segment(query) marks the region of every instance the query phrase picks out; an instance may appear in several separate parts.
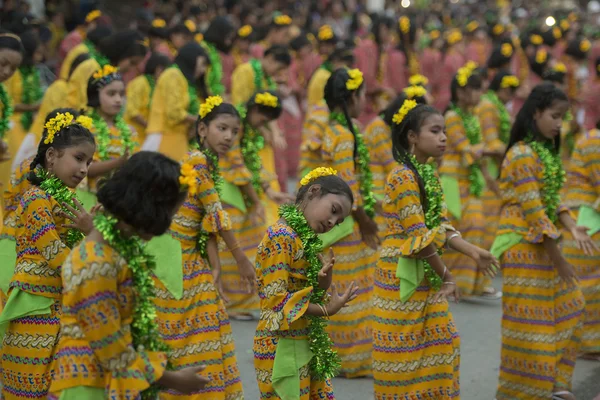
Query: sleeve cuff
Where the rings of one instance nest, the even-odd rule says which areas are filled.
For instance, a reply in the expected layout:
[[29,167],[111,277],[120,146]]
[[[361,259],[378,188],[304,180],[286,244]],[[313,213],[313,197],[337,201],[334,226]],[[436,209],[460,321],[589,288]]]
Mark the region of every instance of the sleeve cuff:
[[212,233],[216,233],[223,230],[230,230],[232,227],[231,221],[229,215],[222,207],[220,202],[213,203],[208,209],[207,212],[202,221],[202,229],[206,232]]

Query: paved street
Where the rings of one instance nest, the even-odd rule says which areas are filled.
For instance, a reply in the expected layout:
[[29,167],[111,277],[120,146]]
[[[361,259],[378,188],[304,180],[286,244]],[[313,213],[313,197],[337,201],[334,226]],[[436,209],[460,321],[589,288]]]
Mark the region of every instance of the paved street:
[[[452,310],[461,335],[462,344],[461,379],[461,400],[493,400],[497,384],[500,349],[500,330],[501,302],[478,301],[480,302],[464,302],[452,305]],[[239,362],[247,400],[259,400],[258,390],[255,381],[251,348],[256,322],[233,322],[233,329],[236,341],[238,362]],[[578,360],[574,380],[574,391],[579,400],[592,400],[600,391],[600,363]],[[337,379],[333,382],[337,400],[369,400],[373,398],[372,379],[359,379],[355,380]],[[501,279],[496,277],[495,286],[501,288]]]

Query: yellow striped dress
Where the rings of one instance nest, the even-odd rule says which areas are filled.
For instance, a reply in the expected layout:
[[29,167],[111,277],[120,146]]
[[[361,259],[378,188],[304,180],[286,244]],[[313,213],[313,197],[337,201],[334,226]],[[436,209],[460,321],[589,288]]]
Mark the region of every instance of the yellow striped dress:
[[49,311],[13,319],[8,323],[2,345],[2,395],[4,400],[23,399],[46,399],[54,373],[52,366],[59,333],[62,310],[62,293],[61,270],[70,250],[64,242],[67,229],[62,226],[67,223],[66,217],[61,216],[62,209],[58,202],[43,190],[35,185],[23,195],[17,212],[18,218],[16,231],[17,245],[17,259],[14,273],[7,296],[20,296],[22,292],[49,299]]
[[[600,130],[593,130],[583,134],[576,144],[567,173],[567,181],[563,189],[563,200],[566,206],[577,216],[582,205],[600,212]],[[591,256],[586,255],[579,249],[571,234],[568,230],[564,230],[562,245],[563,252],[568,261],[573,265],[577,273],[586,304],[585,315],[580,351],[584,353],[600,353],[600,254],[596,252]],[[597,246],[600,246],[600,233],[595,233],[593,238]]]
[[[372,314],[371,299],[373,287],[373,273],[377,259],[377,253],[371,249],[363,242],[358,223],[355,221],[353,232],[332,245],[333,250],[336,256],[336,263],[333,281],[342,292],[353,282],[359,287],[357,298],[337,314],[332,316],[328,327],[328,331],[334,343],[334,347],[342,359],[341,375],[349,378],[369,375],[371,370],[372,332],[371,328],[372,320]],[[352,190],[355,201],[353,208],[362,206],[362,201],[354,158],[354,137],[350,130],[334,121],[330,121],[323,133],[323,140],[321,148],[321,166],[334,168],[342,179],[347,182]]]
[[[552,263],[542,244],[544,235],[557,240],[561,233],[547,216],[542,200],[543,178],[543,164],[538,156],[529,145],[519,141],[507,153],[501,168],[500,186],[503,196],[503,204],[499,224],[498,235],[516,233],[523,236],[522,240],[501,256],[503,283],[502,314],[502,341],[499,383],[496,400],[543,400],[551,398],[553,392],[570,389],[580,339],[584,308],[584,299],[579,286],[569,286],[560,279],[556,268]],[[557,212],[569,211],[566,207],[561,206]]]
[[[376,199],[380,204],[384,198],[387,177],[397,164],[393,157],[392,148],[391,129],[379,115],[367,126],[364,132],[364,140],[370,155],[370,167],[373,177],[373,191]],[[378,212],[375,217],[375,221],[378,225],[380,237],[384,239],[387,226],[384,216]]]
[[[272,376],[277,345],[280,338],[303,340],[308,339],[309,329],[309,321],[305,315],[312,291],[312,286],[306,287],[306,269],[308,265],[303,256],[303,245],[297,234],[283,221],[281,220],[268,229],[258,249],[256,261],[257,277],[260,299],[260,318],[255,335],[253,348],[254,356],[254,363],[261,399],[279,399],[272,385]],[[333,389],[329,380],[323,381],[311,380],[308,364],[300,369],[300,390],[298,400],[334,399]]]
[[320,154],[320,149],[322,141],[323,132],[328,123],[329,117],[329,110],[327,105],[323,99],[318,104],[309,109],[303,124],[298,175],[302,177],[312,170],[320,166],[321,155]]
[[0,237],[0,239],[6,238],[15,239],[18,217],[17,210],[22,197],[32,186],[32,185],[27,178],[30,171],[30,165],[33,160],[33,156],[23,161],[11,175],[10,183],[8,187],[4,188],[3,197],[5,206],[4,223]]
[[387,230],[376,269],[373,300],[374,311],[373,332],[373,370],[376,400],[407,399],[425,399],[438,400],[459,398],[460,338],[447,302],[431,304],[430,299],[435,294],[426,277],[407,302],[402,303],[400,299],[400,281],[396,274],[399,257],[411,257],[433,242],[440,250],[446,242],[446,231],[449,227],[444,208],[441,226],[431,230],[427,228],[420,198],[420,191],[414,172],[405,165],[398,165],[388,177],[383,207]]
[[[458,180],[461,204],[461,216],[460,220],[450,213],[448,215],[452,225],[461,233],[463,238],[470,243],[483,248],[483,240],[485,232],[485,222],[482,199],[470,194],[469,167],[475,162],[474,156],[482,152],[484,143],[472,145],[467,138],[462,118],[453,111],[448,111],[445,116],[447,140],[447,148],[443,156],[439,172],[442,177],[446,175]],[[491,285],[490,279],[478,270],[476,262],[470,258],[454,250],[448,250],[443,257],[448,268],[452,271],[462,295],[466,296],[482,294],[485,288]]]

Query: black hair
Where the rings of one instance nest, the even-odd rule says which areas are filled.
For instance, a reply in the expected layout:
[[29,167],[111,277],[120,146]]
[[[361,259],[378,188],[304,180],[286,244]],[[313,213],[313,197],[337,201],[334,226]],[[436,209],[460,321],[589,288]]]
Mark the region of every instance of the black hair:
[[34,62],[33,57],[35,52],[41,44],[37,33],[33,30],[29,30],[20,35],[21,42],[23,46],[24,51],[23,56],[23,60],[21,64],[22,67],[30,67],[34,66]]
[[290,43],[290,48],[296,52],[302,49],[303,47],[308,46],[312,46],[312,44],[305,33],[303,33],[294,38]]
[[[47,131],[45,127],[38,148],[37,152],[30,165],[30,171],[27,178],[31,184],[38,186],[41,184],[42,180],[36,175],[35,171],[38,166],[45,168],[46,156],[48,149],[53,148],[59,152],[64,149],[78,145],[85,142],[91,143],[95,146],[95,142],[94,135],[86,128],[78,124],[73,124],[63,128],[55,134],[53,141],[47,144],[44,142],[47,136]],[[59,108],[52,111],[46,116],[45,123],[59,114],[70,113],[75,119],[79,116],[78,112],[71,108]]]
[[544,44],[550,47],[554,47],[557,43],[557,39],[554,35],[553,28],[551,28],[546,30],[541,33],[542,39],[543,37]]
[[111,27],[106,25],[98,25],[96,28],[87,33],[86,37],[87,41],[88,39],[97,49],[104,38],[108,37],[114,33]]
[[91,58],[90,54],[88,53],[82,53],[75,58],[72,63],[69,70],[68,77],[70,78],[73,73],[78,66],[85,61]]
[[296,199],[296,204],[300,204],[305,198],[310,188],[315,185],[320,185],[320,197],[324,196],[328,194],[341,195],[346,196],[352,205],[354,202],[353,194],[348,184],[343,179],[336,175],[320,176],[312,180],[307,184],[299,187]]
[[32,17],[20,11],[14,11],[9,14],[9,19],[8,17],[5,25],[3,20],[3,26],[11,32],[20,35],[32,29]]
[[597,57],[595,61],[595,65],[596,75],[598,77],[600,77],[600,57]]
[[[501,70],[496,73],[496,74],[490,83],[489,88],[489,90],[496,92],[501,89],[501,84],[504,77],[513,75],[510,71],[506,70]],[[511,91],[514,93],[517,89],[516,87],[511,87]]]
[[390,30],[392,30],[394,25],[394,20],[386,15],[381,15],[374,18],[371,30],[377,49],[376,71],[379,71],[381,66],[380,65],[382,59],[381,55],[386,51],[384,47],[386,43],[382,43],[382,39],[380,36],[380,28],[383,26],[387,27]]
[[348,105],[355,94],[359,93],[360,90],[364,90],[364,82],[355,90],[351,90],[347,89],[346,84],[350,78],[347,69],[343,68],[339,68],[332,73],[325,86],[324,91],[324,98],[330,111],[332,111],[337,107],[341,108],[347,122],[348,128],[355,138],[354,143],[354,155],[356,156],[357,145],[356,140],[356,134],[353,122],[349,114]]
[[263,58],[270,56],[276,61],[283,64],[287,67],[289,67],[291,63],[291,56],[287,47],[279,45],[273,45],[264,52]]
[[586,59],[589,51],[581,51],[581,43],[588,39],[582,38],[577,38],[570,41],[567,46],[565,50],[565,54],[569,55],[579,61],[582,61]]
[[164,234],[171,224],[175,208],[184,201],[187,192],[182,190],[179,182],[180,172],[180,165],[166,156],[156,152],[141,151],[135,154],[107,180],[100,187],[97,194],[98,201],[103,206],[105,211],[139,231],[157,236]]
[[566,75],[564,72],[558,71],[554,69],[548,69],[550,70],[546,70],[543,74],[543,77],[544,81],[551,82],[559,84],[564,84]]
[[159,52],[156,52],[151,54],[145,65],[144,74],[150,75],[154,75],[157,68],[161,67],[164,69],[168,67],[171,63],[169,57]]
[[[100,107],[100,98],[99,91],[108,84],[103,80],[97,80],[92,76],[88,79],[87,92],[87,106],[95,108]],[[123,81],[122,76],[117,72],[115,78],[111,81]]]
[[162,20],[165,22],[165,26],[161,27],[151,25],[148,31],[148,35],[153,38],[168,39],[169,37],[169,30],[166,26],[166,21]]
[[[405,57],[405,64],[409,66],[410,58],[411,54],[414,54],[414,44],[416,39],[417,25],[415,21],[407,16],[401,16],[398,20],[398,24],[397,31],[399,39],[398,43],[397,48],[404,53]],[[407,33],[403,32],[399,22],[404,18],[407,18],[409,22],[409,30]]]
[[451,103],[457,104],[458,100],[458,96],[457,93],[459,88],[466,89],[481,89],[483,82],[482,75],[476,70],[472,72],[470,77],[469,77],[465,86],[460,86],[457,79],[458,73],[456,73],[451,83]]
[[355,60],[354,53],[350,47],[346,46],[338,46],[326,60],[330,63],[339,62],[337,61],[346,63],[350,65],[354,64]]
[[174,26],[168,31],[168,35],[171,36],[176,34],[180,34],[187,35],[191,37],[197,32],[195,32],[190,31],[190,30],[185,24],[184,22],[180,22]]
[[[533,89],[522,107],[519,111],[512,126],[510,138],[507,148],[507,152],[514,145],[518,142],[524,140],[530,132],[537,135],[537,127],[533,118],[536,111],[543,111],[552,106],[555,102],[560,101],[569,102],[567,95],[550,82],[545,82],[538,85]],[[555,151],[558,152],[560,148],[560,134],[554,140]]]
[[425,184],[422,177],[419,174],[415,166],[412,162],[409,156],[410,152],[408,138],[409,130],[418,133],[425,119],[431,115],[436,114],[441,115],[438,110],[431,106],[423,104],[420,104],[408,112],[400,124],[391,124],[392,132],[392,146],[394,159],[399,163],[407,165],[413,172],[416,178],[419,187],[421,204],[425,213],[428,207],[428,200],[426,195]]
[[[503,43],[495,47],[492,51],[487,61],[487,67],[491,69],[498,69],[505,68],[509,66],[514,52],[514,47],[511,43],[507,42],[503,42]],[[511,46],[511,55],[507,56],[503,54],[502,49],[506,45]]]
[[140,56],[142,57],[146,55],[148,51],[148,47],[144,43],[144,36],[138,32],[133,30],[125,30],[127,31],[118,32],[101,40],[98,47],[99,52],[107,57],[112,65],[118,65],[123,60],[130,57]]
[[[275,120],[279,118],[283,110],[281,102],[281,99],[275,91],[265,90],[255,92],[246,104],[246,109],[249,111],[254,108],[262,114],[269,118],[270,121]],[[259,104],[256,104],[256,96],[263,93],[268,93],[277,98],[277,107],[272,107]]]
[[7,49],[12,50],[18,52],[23,55],[25,51],[22,43],[20,38],[12,33],[4,29],[0,29],[0,49]]
[[207,53],[201,45],[194,41],[191,41],[180,48],[175,58],[174,62],[179,68],[187,80],[189,85],[190,84],[198,88],[202,97],[207,97],[208,89],[207,91],[204,75],[197,79],[193,76],[196,68],[196,62],[198,57],[203,57],[205,60],[207,65],[210,65],[210,59]]
[[[393,121],[393,117],[396,113],[402,106],[406,100],[409,100],[407,94],[403,92],[395,98],[388,106],[383,112],[383,119],[386,124],[390,127],[394,125]],[[427,103],[425,96],[419,96],[412,98],[418,105],[426,105]]]
[[224,16],[218,16],[212,20],[212,21],[204,34],[204,41],[212,44],[220,51],[226,54],[230,52],[231,48],[231,44],[226,44],[225,39],[232,34],[235,30],[234,26],[228,18]]

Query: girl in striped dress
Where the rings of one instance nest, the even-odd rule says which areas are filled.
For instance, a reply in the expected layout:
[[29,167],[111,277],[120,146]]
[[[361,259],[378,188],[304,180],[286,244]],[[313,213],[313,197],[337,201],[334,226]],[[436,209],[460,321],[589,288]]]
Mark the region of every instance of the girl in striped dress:
[[563,118],[569,107],[567,95],[548,82],[535,87],[517,116],[513,126],[507,152],[501,167],[500,184],[503,202],[498,231],[493,253],[501,257],[503,284],[502,346],[499,385],[496,396],[498,400],[518,399],[537,400],[547,399],[572,400],[571,381],[581,335],[584,307],[584,299],[576,279],[576,274],[559,249],[558,240],[561,235],[557,225],[558,221],[572,233],[575,241],[587,251],[594,247],[586,228],[577,227],[568,209],[560,203],[560,192],[564,179],[564,173],[558,152],[560,132]]
[[383,208],[387,229],[375,275],[374,295],[373,350],[373,373],[375,380],[375,400],[385,400],[394,398],[435,399],[458,399],[460,395],[459,384],[460,340],[448,306],[448,297],[454,297],[458,302],[459,292],[453,275],[444,265],[441,256],[444,247],[450,247],[472,258],[484,270],[492,276],[497,262],[490,253],[466,242],[449,223],[440,183],[433,166],[427,160],[440,157],[446,148],[443,116],[432,107],[407,99],[393,117],[392,136],[394,156],[400,165],[396,166],[387,179]]

